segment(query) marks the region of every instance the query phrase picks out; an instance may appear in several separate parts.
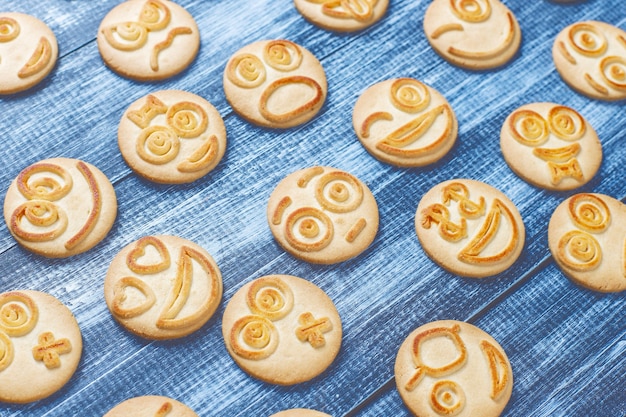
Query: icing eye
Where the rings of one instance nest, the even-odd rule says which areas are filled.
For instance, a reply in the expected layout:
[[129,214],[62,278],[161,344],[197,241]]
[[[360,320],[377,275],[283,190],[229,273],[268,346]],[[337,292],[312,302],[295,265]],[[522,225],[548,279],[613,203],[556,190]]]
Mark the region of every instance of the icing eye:
[[303,58],[302,54],[298,45],[286,40],[276,40],[268,43],[265,47],[263,54],[265,61],[273,68],[280,71],[292,71],[299,67]]
[[571,198],[569,205],[570,215],[575,224],[587,231],[594,233],[599,233],[606,229],[610,223],[611,215],[608,207],[603,200],[591,194],[579,194]]
[[180,137],[187,138],[194,138],[205,132],[208,126],[208,116],[201,106],[192,102],[186,101],[184,102],[180,102],[170,107],[167,113],[167,123]]
[[108,43],[116,49],[124,51],[134,51],[146,44],[148,36],[148,32],[147,28],[140,24],[135,22],[124,22],[103,29],[103,33]]
[[603,59],[600,65],[601,71],[601,75],[608,85],[618,89],[626,89],[626,58],[615,56],[611,56]]
[[580,139],[585,134],[585,121],[577,112],[567,107],[561,106],[556,106],[550,110],[548,120],[551,131],[560,138],[564,140],[573,141]]
[[14,39],[19,35],[20,31],[20,27],[17,21],[11,18],[7,17],[2,17],[0,20],[0,42],[8,42]]
[[363,199],[363,192],[362,188],[356,179],[347,173],[339,172],[331,172],[320,178],[316,188],[316,198],[324,209],[337,213],[345,213],[353,211],[359,207]]
[[248,304],[252,312],[272,320],[278,320],[286,316],[292,310],[294,303],[294,298],[293,293],[289,286],[281,280],[277,278],[264,278],[256,281],[252,284],[248,293]]
[[0,298],[0,329],[9,336],[23,336],[29,333],[35,326],[38,320],[39,309],[33,300],[24,294],[17,292],[4,293]]
[[482,22],[489,18],[491,14],[491,8],[489,0],[450,0],[452,10],[457,17],[465,21],[472,22]]
[[541,115],[531,110],[520,110],[513,113],[509,123],[509,127],[514,138],[522,144],[529,146],[538,146],[542,144],[548,139],[549,133],[548,125]]
[[[58,165],[41,163],[42,164],[36,164],[23,170],[18,177],[17,185],[20,192],[26,199],[40,199],[50,201],[56,201],[64,197],[71,191],[73,183],[71,175],[64,169]],[[53,173],[54,177],[49,175]]]
[[163,5],[160,1],[154,0],[149,0],[143,7],[140,14],[139,20],[141,24],[151,31],[156,31],[164,29],[169,23],[171,19],[171,15],[169,9]]
[[394,106],[403,111],[409,113],[416,113],[426,108],[430,102],[430,94],[426,86],[420,82],[414,79],[403,78],[395,81],[391,88],[391,99]]
[[146,161],[155,164],[164,164],[174,159],[178,154],[180,147],[180,139],[172,129],[162,126],[151,126],[141,132],[136,144],[136,150],[139,156]]
[[585,23],[581,23],[579,24],[573,25],[569,32],[569,38],[570,42],[576,51],[586,56],[595,57],[602,55],[606,51],[608,46],[607,41],[603,34],[593,25]]
[[290,245],[298,250],[309,252],[313,252],[321,250],[329,245],[333,238],[334,234],[333,224],[330,218],[320,210],[314,208],[306,207],[294,211],[286,220],[285,238]]
[[450,416],[454,416],[461,412],[465,405],[465,395],[461,387],[455,382],[447,380],[437,382],[434,386],[431,393],[430,402],[431,406],[438,414]]
[[266,78],[266,71],[264,66],[260,59],[251,54],[242,54],[235,57],[229,62],[226,73],[229,80],[239,87],[246,88],[253,88],[262,84]]
[[264,359],[272,354],[278,346],[278,334],[276,329],[272,322],[266,318],[259,316],[244,316],[235,323],[231,331],[230,340],[231,346],[236,354],[247,359],[254,360]]

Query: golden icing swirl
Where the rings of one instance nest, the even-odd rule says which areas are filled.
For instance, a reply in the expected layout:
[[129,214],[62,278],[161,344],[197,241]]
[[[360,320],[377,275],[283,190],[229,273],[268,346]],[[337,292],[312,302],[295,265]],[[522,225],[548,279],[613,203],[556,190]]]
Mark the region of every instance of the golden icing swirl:
[[509,120],[509,128],[512,135],[518,142],[524,145],[533,147],[541,145],[546,142],[549,136],[549,128],[547,123],[541,115],[531,110],[518,110],[512,114]]
[[626,89],[626,58],[615,56],[610,56],[603,59],[600,64],[601,74],[605,82],[612,87],[623,90]]
[[0,372],[7,368],[12,363],[14,356],[14,350],[13,345],[9,337],[4,333],[0,332]]
[[208,117],[204,109],[199,105],[195,103],[187,101],[177,103],[170,107],[166,115],[168,126],[172,128],[180,137],[187,138],[194,138],[205,132],[208,126]]
[[551,131],[561,139],[569,141],[575,141],[581,138],[585,134],[586,126],[585,122],[581,115],[571,108],[563,106],[555,106],[549,111],[548,121]]
[[598,267],[602,260],[602,250],[597,240],[591,235],[582,231],[570,231],[561,238],[558,244],[557,256],[565,266],[576,271],[582,272],[592,270]]
[[583,55],[593,57],[601,56],[607,50],[608,44],[605,37],[596,26],[586,23],[579,23],[572,26],[568,33],[570,43],[576,51]]
[[[23,170],[19,175],[16,182],[17,187],[21,194],[27,199],[38,199],[50,201],[56,201],[67,195],[72,190],[73,182],[71,175],[62,167],[54,164],[44,163],[40,163],[31,166]],[[45,172],[54,174],[60,178],[36,175]]]
[[[54,240],[66,230],[68,223],[68,219],[66,213],[58,208],[56,204],[43,200],[33,200],[24,203],[17,207],[12,214],[10,227],[13,233],[20,238],[32,242],[41,242]],[[35,228],[46,228],[46,230],[41,232],[33,232],[28,230],[23,227],[22,222],[24,218]]]
[[297,69],[301,64],[303,57],[299,46],[292,42],[285,40],[277,40],[268,42],[263,51],[264,60],[274,69],[285,72]]
[[363,188],[357,179],[351,175],[345,172],[335,171],[326,174],[320,178],[316,185],[315,194],[317,200],[324,209],[337,213],[347,213],[355,210],[361,205],[363,198]]
[[487,20],[491,14],[491,6],[489,0],[450,0],[451,9],[456,16],[464,21],[476,23],[477,22],[481,22]]
[[611,215],[608,207],[604,201],[600,198],[591,194],[582,193],[571,197],[568,207],[571,219],[577,226],[586,231],[593,233],[599,233],[605,230],[608,226],[611,220]]
[[274,276],[260,278],[253,282],[247,294],[247,302],[250,309],[254,314],[260,315],[272,321],[280,319],[284,317],[292,310],[294,303],[294,296],[289,286],[278,277]]
[[143,130],[137,140],[136,146],[136,150],[139,156],[147,162],[159,165],[164,164],[171,161],[178,155],[180,146],[180,140],[176,133],[171,129],[167,127],[155,125],[147,128]]
[[142,8],[139,18],[141,24],[151,31],[156,31],[164,29],[169,23],[171,19],[171,14],[168,8],[164,4],[157,0],[148,0]]
[[445,380],[434,383],[430,398],[430,404],[434,411],[440,415],[453,416],[458,415],[464,408],[466,401],[464,392],[458,384],[449,380]]
[[242,88],[253,88],[262,84],[266,78],[266,71],[265,67],[259,58],[251,54],[240,54],[229,61],[226,72],[227,78],[234,84]]
[[148,36],[148,31],[146,27],[136,22],[123,22],[105,28],[101,31],[108,43],[114,48],[123,51],[133,51],[140,48],[146,44]]
[[0,43],[12,41],[14,39],[19,35],[20,31],[20,27],[19,23],[15,20],[11,18],[7,17],[0,17]]
[[333,238],[334,233],[333,224],[329,217],[321,211],[315,208],[305,207],[296,210],[289,215],[285,224],[285,237],[288,243],[293,247],[298,250],[306,252],[312,252],[319,251],[329,245]]
[[276,329],[272,322],[262,316],[245,316],[236,321],[231,329],[230,338],[230,345],[235,354],[246,359],[255,360],[260,360],[268,357],[275,351],[278,345],[278,334]]
[[24,293],[18,292],[9,292],[0,294],[0,329],[9,336],[16,337],[23,336],[29,333],[35,326],[38,320],[39,314],[38,308],[34,300]]
[[390,93],[390,97],[393,105],[400,110],[409,113],[415,113],[423,110],[430,104],[430,94],[428,88],[422,83],[414,79],[406,78],[402,78],[394,81],[391,87]]

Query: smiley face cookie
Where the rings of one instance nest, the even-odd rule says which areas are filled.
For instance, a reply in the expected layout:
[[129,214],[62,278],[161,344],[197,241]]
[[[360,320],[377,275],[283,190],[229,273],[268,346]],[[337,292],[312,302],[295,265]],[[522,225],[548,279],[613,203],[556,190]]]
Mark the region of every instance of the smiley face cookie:
[[443,182],[430,189],[419,202],[415,217],[415,227],[417,235],[423,249],[430,258],[446,270],[458,275],[475,278],[487,277],[502,272],[514,263],[523,249],[525,237],[525,227],[517,208],[502,192],[482,182],[468,179],[456,179]]
[[295,7],[305,19],[318,26],[325,29],[341,32],[351,32],[364,29],[372,25],[381,19],[384,15],[388,6],[388,0],[345,0],[341,1],[331,0],[294,0]]
[[116,255],[108,269],[104,285],[104,297],[111,314],[123,326],[131,332],[142,337],[152,339],[169,339],[178,338],[188,335],[202,327],[212,316],[221,301],[222,293],[222,277],[217,265],[209,253],[193,242],[173,236],[146,236],[126,246]]
[[572,196],[561,203],[552,214],[548,227],[548,240],[550,251],[563,273],[576,283],[589,289],[601,292],[618,292],[626,290],[626,206],[618,200],[602,194],[581,193]]
[[174,90],[162,90],[147,95],[132,103],[122,117],[118,129],[118,145],[125,160],[134,171],[149,180],[161,183],[188,183],[204,176],[218,164],[226,151],[226,130],[222,119],[217,109],[206,100],[189,92]]
[[165,396],[148,395],[146,396],[134,397],[120,403],[104,415],[104,417],[166,417],[170,416],[183,417],[199,417],[196,413],[183,403]]
[[310,380],[320,374],[329,367],[340,350],[342,334],[342,324],[338,313],[332,301],[322,289],[304,279],[288,275],[272,275],[259,278],[242,286],[230,300],[224,312],[222,323],[222,331],[227,350],[236,363],[251,376],[272,384],[291,385]]
[[105,64],[119,75],[139,81],[150,81],[166,79],[179,73],[188,67],[195,58],[199,49],[200,39],[198,28],[194,19],[186,10],[174,2],[166,0],[128,0],[116,6],[105,16],[100,25],[97,36],[98,49]]
[[357,178],[347,172],[328,167],[315,166],[310,168],[297,171],[287,176],[279,183],[270,196],[267,209],[267,216],[270,229],[277,242],[287,251],[296,257],[312,263],[331,264],[339,262],[355,257],[365,250],[374,239],[378,229],[379,217],[377,203],[369,188]]
[[286,410],[276,413],[269,417],[332,417],[328,414],[317,411],[308,409],[297,408],[299,409],[294,409]]
[[240,116],[252,123],[269,128],[287,128],[302,124],[313,118],[321,108],[327,95],[327,84],[325,72],[317,58],[303,47],[287,40],[268,40],[252,43],[242,48],[231,57],[226,66],[223,79],[224,92],[229,103]]
[[72,256],[91,249],[105,237],[111,228],[117,215],[117,201],[114,189],[105,175],[91,164],[78,160],[66,158],[53,158],[38,162],[24,169],[11,184],[7,192],[4,203],[4,217],[9,230],[16,240],[25,248],[43,256],[57,258]]
[[382,161],[396,166],[413,167],[428,165],[442,158],[454,144],[457,137],[458,127],[456,116],[450,105],[439,92],[415,79],[407,78],[385,80],[368,88],[358,99],[353,110],[353,126],[361,143],[373,156]]
[[53,32],[45,23],[34,17],[26,14],[13,12],[0,12],[0,94],[10,94],[26,90],[41,82],[53,69],[58,56],[58,46],[56,38]]
[[423,26],[428,41],[435,51],[446,60],[455,65],[472,70],[482,70],[495,68],[503,65],[513,58],[519,48],[521,41],[521,33],[519,25],[513,13],[502,3],[498,0],[434,0],[427,9],[424,17]]
[[82,337],[78,324],[71,311],[57,299],[49,294],[30,290],[20,290],[0,294],[0,370],[0,401],[14,403],[28,403],[48,397],[60,389],[70,380],[78,366],[82,353]]
[[595,130],[581,115],[572,108],[552,103],[532,103],[518,108],[507,117],[501,129],[500,144],[503,155],[507,163],[516,174],[533,185],[550,190],[569,190],[582,186],[592,179],[600,167],[602,159],[602,147]]
[[472,416],[495,417],[499,416],[510,399],[513,385],[513,372],[506,353],[494,338],[479,328],[468,323],[452,320],[443,320],[429,323],[419,327],[409,334],[398,350],[394,370],[397,389],[407,408],[417,416],[426,417],[457,416],[461,417]]
[[603,22],[595,21],[586,21],[569,25],[558,34],[553,45],[552,54],[555,66],[561,77],[571,88],[588,97],[608,101],[622,100],[626,98],[626,32],[616,27]]

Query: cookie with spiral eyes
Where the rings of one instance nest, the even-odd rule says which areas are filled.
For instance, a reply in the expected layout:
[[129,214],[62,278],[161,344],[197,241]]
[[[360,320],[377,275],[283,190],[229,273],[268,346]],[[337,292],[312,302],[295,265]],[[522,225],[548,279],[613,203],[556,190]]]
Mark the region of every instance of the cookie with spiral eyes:
[[317,26],[328,30],[340,32],[352,32],[364,29],[378,22],[384,15],[388,6],[388,0],[346,0],[342,1],[330,0],[294,0],[294,4],[296,8],[305,19]]
[[417,80],[410,78],[397,78],[376,83],[363,92],[355,104],[352,117],[353,125],[358,138],[367,151],[379,160],[393,165],[405,167],[416,167],[431,164],[439,160],[449,151],[456,141],[458,130],[456,115],[448,102],[438,91]]
[[394,369],[397,390],[408,409],[415,415],[421,417],[433,417],[450,416],[467,417],[471,416],[496,417],[501,414],[511,397],[513,385],[513,370],[504,349],[491,335],[476,326],[456,320],[441,320],[425,324],[412,331],[398,349]]
[[184,337],[201,328],[213,315],[221,300],[223,288],[221,273],[215,261],[207,251],[193,242],[174,236],[161,235],[143,237],[129,244],[118,253],[111,262],[104,281],[104,297],[111,314],[124,328],[141,337],[160,340]]
[[187,183],[199,179],[214,169],[224,155],[227,144],[225,125],[217,109],[205,99],[189,92],[176,90],[162,90],[147,95],[132,103],[121,118],[118,129],[118,144],[123,157],[129,166],[140,175],[149,180],[161,183]]
[[594,193],[582,193],[571,196],[561,203],[552,214],[548,227],[548,242],[550,250],[561,271],[575,283],[591,290],[602,292],[618,292],[626,290],[626,205],[614,198],[606,195]]
[[422,197],[418,205],[415,216],[415,228],[419,242],[428,256],[443,268],[455,274],[467,277],[480,278],[494,275],[504,271],[516,261],[523,249],[525,237],[525,229],[523,221],[514,203],[499,190],[483,182],[467,179],[454,179],[437,184]]
[[224,92],[229,103],[240,116],[252,123],[269,128],[288,128],[302,124],[312,119],[320,110],[326,98],[327,92],[327,82],[325,72],[321,64],[315,56],[302,46],[287,40],[263,40],[244,46],[231,57],[226,65],[223,80]]
[[26,14],[14,12],[0,12],[0,64],[0,95],[15,93],[29,89],[42,81],[54,68],[58,55],[58,44],[54,33],[45,23],[33,16]]
[[512,12],[499,0],[434,0],[428,7],[424,16],[423,26],[427,39],[434,50],[443,58],[452,64],[471,70],[485,70],[499,67],[510,61],[518,51],[521,41],[521,31],[517,20]]
[[222,332],[227,350],[237,365],[251,376],[269,383],[281,385],[291,385],[311,380],[326,370],[334,360],[340,350],[342,335],[342,325],[340,317],[333,302],[324,291],[314,284],[304,279],[288,275],[269,275],[257,279],[242,286],[229,301],[222,318]]
[[284,410],[280,412],[274,414],[269,417],[331,417],[330,415],[325,413],[314,410],[298,408],[299,409],[294,409]]
[[114,7],[101,21],[97,35],[97,44],[102,59],[109,68],[121,76],[140,81],[157,81],[171,77],[185,70],[194,60],[199,50],[200,42],[199,30],[193,16],[177,3],[167,0],[127,0]]
[[524,180],[538,187],[553,190],[569,190],[582,186],[592,179],[600,167],[602,160],[602,146],[594,129],[579,113],[569,107],[552,103],[532,103],[519,107],[507,117],[501,129],[500,146],[505,160],[511,169]]
[[556,36],[552,50],[552,55],[555,66],[562,79],[573,89],[579,93],[591,98],[608,101],[626,100],[626,32],[605,22],[595,21],[583,21],[567,26]]
[[186,405],[178,401],[168,397],[155,395],[149,395],[131,398],[120,403],[105,414],[104,417],[126,417],[130,416],[137,417],[165,417],[169,416],[184,417],[199,417],[194,411]]
[[51,158],[36,163],[24,169],[10,185],[4,200],[4,217],[9,231],[20,245],[33,252],[46,257],[58,258],[71,256],[87,251],[96,245],[107,235],[115,220],[117,213],[117,201],[114,189],[106,176],[96,167],[80,160],[65,158]]
[[0,370],[0,402],[19,403],[28,403],[46,398],[58,391],[72,378],[79,364],[82,353],[82,335],[78,324],[71,311],[55,297],[46,293],[30,290],[17,290],[0,294]]
[[367,186],[350,173],[330,167],[316,166],[291,173],[279,183],[270,195],[267,208],[267,216],[270,229],[276,241],[288,252],[298,258],[312,263],[329,264],[337,263],[355,257],[367,249],[374,239],[378,230],[379,216],[376,200]]

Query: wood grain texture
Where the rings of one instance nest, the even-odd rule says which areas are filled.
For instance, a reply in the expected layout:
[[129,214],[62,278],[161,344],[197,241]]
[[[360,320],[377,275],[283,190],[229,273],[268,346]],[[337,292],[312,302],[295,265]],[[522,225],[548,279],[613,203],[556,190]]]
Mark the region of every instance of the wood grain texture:
[[[268,416],[282,409],[300,407],[319,409],[334,416],[408,416],[393,384],[393,364],[398,346],[412,329],[428,321],[443,319],[469,320],[490,333],[503,345],[512,362],[516,382],[506,416],[621,416],[625,414],[625,295],[597,295],[574,285],[553,265],[547,245],[547,223],[554,208],[565,198],[579,191],[600,192],[624,200],[626,193],[626,117],[624,103],[603,103],[578,95],[562,82],[551,60],[552,41],[560,29],[578,20],[599,19],[626,29],[623,0],[589,1],[564,6],[550,1],[505,1],[517,17],[523,32],[522,48],[512,63],[496,71],[470,72],[448,65],[430,48],[421,28],[427,1],[392,0],[386,16],[376,25],[360,33],[347,35],[322,31],[303,20],[289,0],[178,1],[195,17],[201,32],[201,51],[192,65],[178,77],[158,83],[137,83],[117,76],[102,64],[94,38],[101,18],[118,1],[26,0],[15,2],[2,1],[0,8],[37,13],[58,34],[61,56],[56,68],[44,83],[25,93],[0,98],[2,146],[0,153],[0,190],[4,191],[23,168],[42,159],[59,156],[84,159],[100,168],[113,182],[119,202],[118,218],[106,239],[87,253],[59,261],[35,256],[17,246],[3,222],[0,226],[0,292],[22,288],[46,291],[61,299],[74,313],[83,332],[84,350],[79,370],[63,390],[47,400],[23,406],[0,404],[0,416],[101,415],[128,397],[149,394],[169,395],[187,404],[201,416]],[[341,352],[331,367],[317,379],[294,387],[276,387],[250,378],[228,357],[221,335],[221,317],[226,303],[241,285],[260,276],[274,273],[293,274],[313,281],[335,301],[343,322],[344,336]],[[198,332],[177,342],[153,342],[132,336],[115,323],[104,304],[102,285],[109,262],[123,246],[145,235],[166,233],[193,240],[214,256],[224,278],[224,300],[211,321]],[[290,172],[316,164],[333,166],[351,172],[369,185],[380,207],[380,228],[373,245],[356,259],[330,266],[311,265],[289,256],[274,241],[266,224],[266,202],[275,185]],[[443,180],[462,177],[483,180],[504,192],[518,206],[528,232],[522,257],[506,272],[481,281],[457,277],[442,270],[426,256],[415,236],[413,223],[417,202],[426,191]],[[214,171],[194,183],[179,186],[157,185],[137,177],[125,164],[117,146],[117,124],[128,105],[151,91],[173,88],[191,91],[209,100],[224,118],[228,137],[227,154]],[[242,46],[258,39],[287,38],[306,47],[322,61],[329,82],[329,97],[317,117],[305,125],[282,131],[254,127],[232,112],[222,91],[222,76],[227,59]],[[361,92],[376,81],[405,76],[417,78],[439,90],[449,101],[459,119],[459,137],[451,152],[436,165],[417,169],[397,169],[376,161],[362,148],[352,129],[351,110]],[[498,148],[501,123],[512,110],[531,101],[549,101],[575,107],[593,126],[602,141],[604,160],[596,177],[581,189],[569,192],[547,192],[526,184],[507,167]]]

